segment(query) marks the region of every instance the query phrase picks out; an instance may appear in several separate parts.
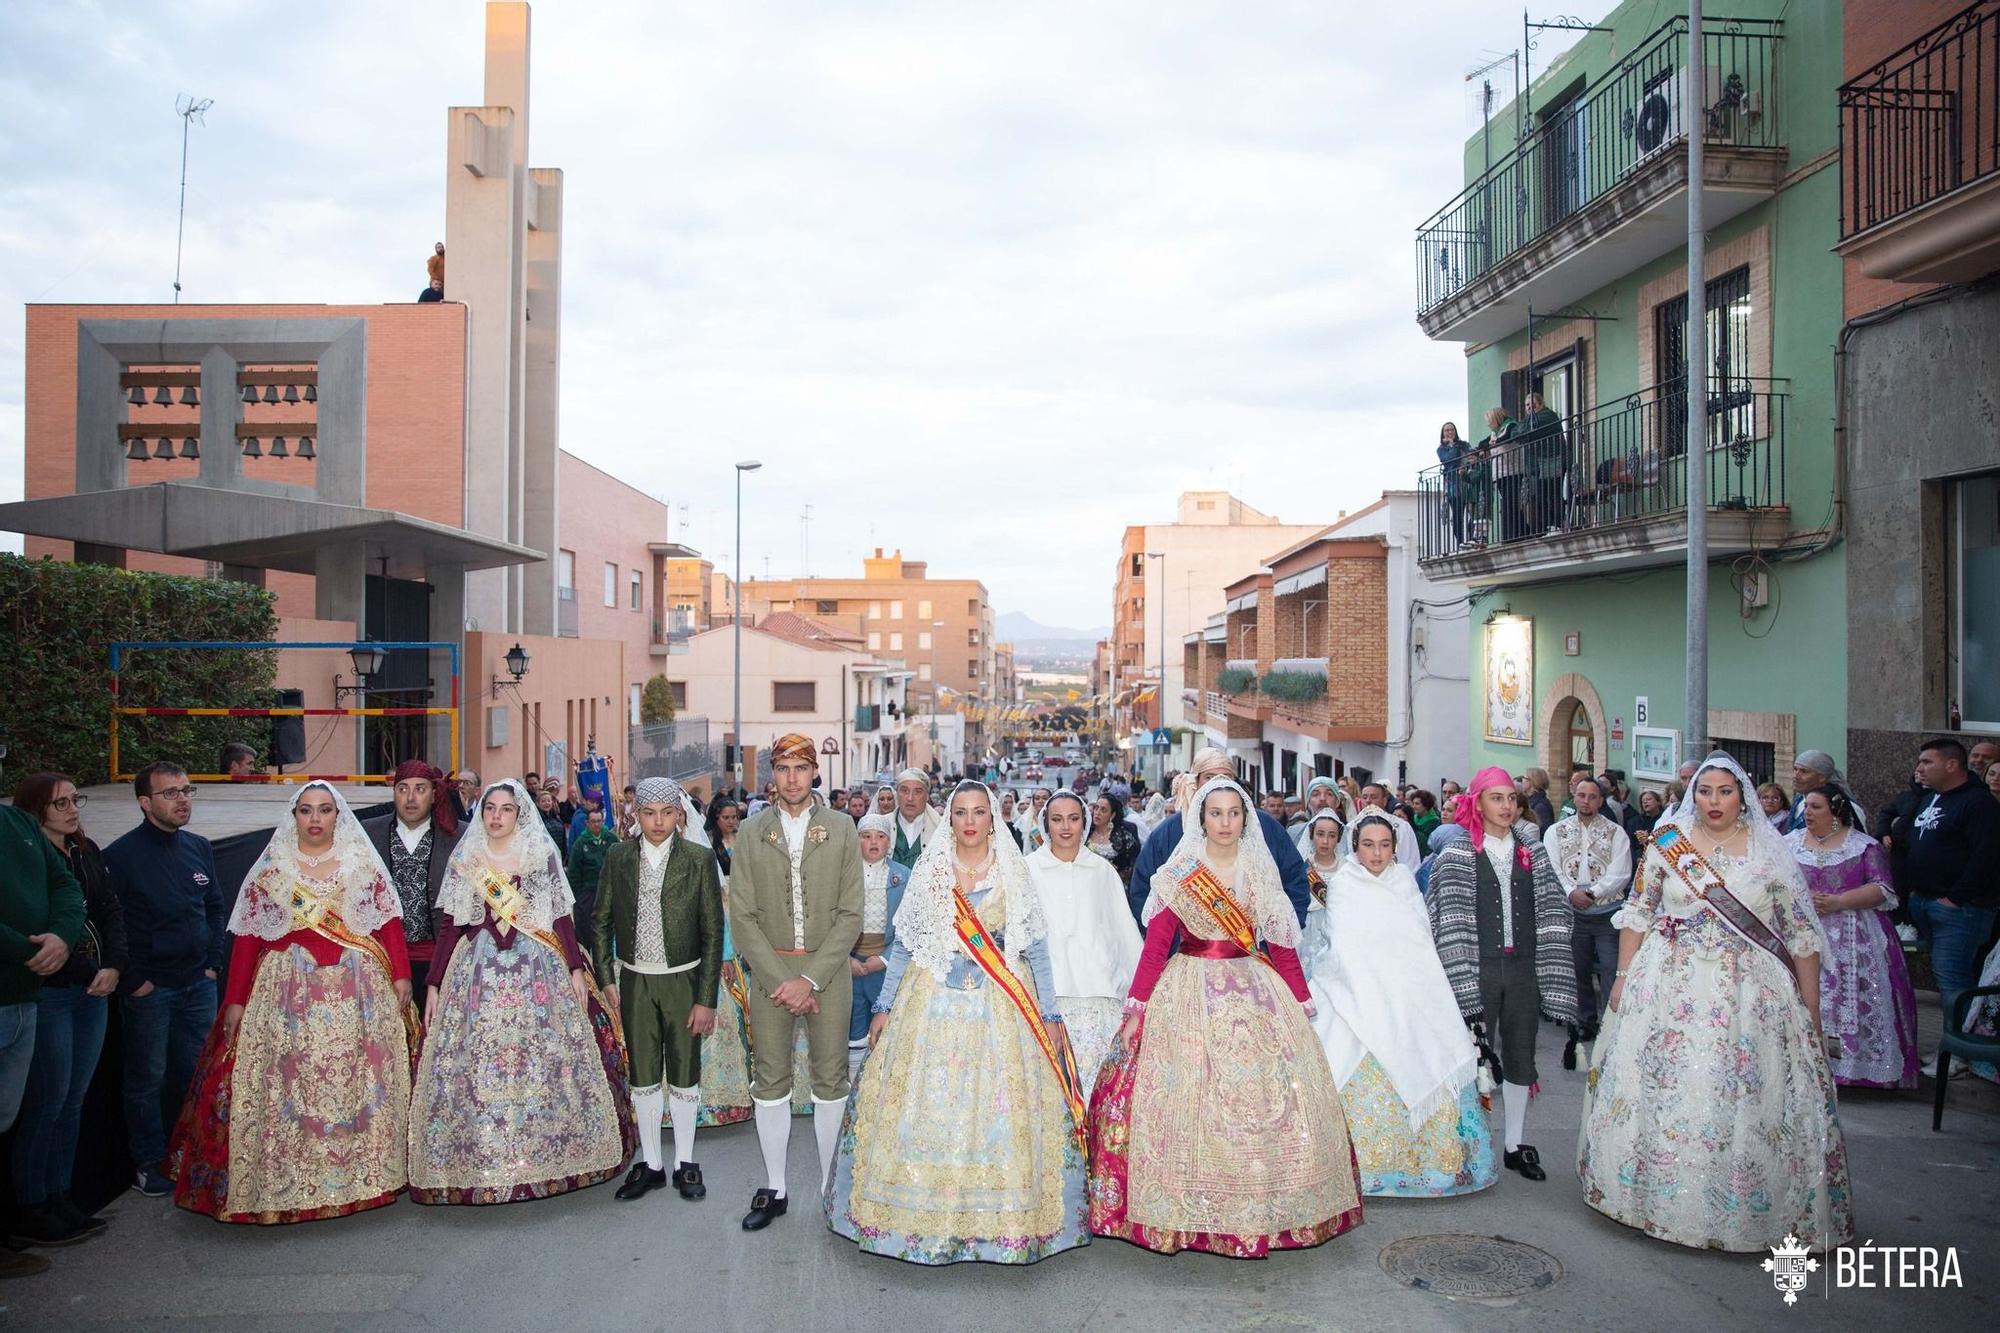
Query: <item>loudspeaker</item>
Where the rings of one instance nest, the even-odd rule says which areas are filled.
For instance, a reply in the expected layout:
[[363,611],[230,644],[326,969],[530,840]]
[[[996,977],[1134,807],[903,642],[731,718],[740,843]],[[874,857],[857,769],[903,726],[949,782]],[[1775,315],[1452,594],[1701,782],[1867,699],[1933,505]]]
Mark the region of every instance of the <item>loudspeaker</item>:
[[[304,764],[306,760],[305,718],[296,716],[271,718],[270,765],[281,769],[287,766]],[[298,689],[276,690],[274,707],[304,707],[304,692]]]

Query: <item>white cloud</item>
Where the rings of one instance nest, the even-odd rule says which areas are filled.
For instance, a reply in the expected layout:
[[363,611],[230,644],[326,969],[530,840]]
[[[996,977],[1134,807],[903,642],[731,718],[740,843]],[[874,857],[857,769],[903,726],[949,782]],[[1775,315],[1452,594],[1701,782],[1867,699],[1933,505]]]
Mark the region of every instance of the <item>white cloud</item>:
[[[765,460],[746,492],[746,566],[798,572],[801,506],[813,503],[812,572],[853,572],[869,545],[897,545],[941,574],[984,578],[999,605],[1051,623],[1102,623],[1123,525],[1166,518],[1184,486],[1225,485],[1290,522],[1330,519],[1427,465],[1438,420],[1465,415],[1460,349],[1426,342],[1413,323],[1412,228],[1456,191],[1466,120],[1460,70],[1511,39],[1509,15],[1477,0],[1396,7],[1301,3],[679,4],[544,3],[535,10],[531,162],[566,170],[564,446],[690,511],[683,539],[727,558],[733,458]],[[429,242],[442,234],[444,107],[481,101],[481,5],[80,4],[16,2],[0,10],[0,294],[6,302],[160,300],[170,295],[180,138],[176,94],[217,99],[191,146],[185,269],[187,300],[369,302],[413,297]],[[23,326],[0,319],[0,499],[20,494]]]

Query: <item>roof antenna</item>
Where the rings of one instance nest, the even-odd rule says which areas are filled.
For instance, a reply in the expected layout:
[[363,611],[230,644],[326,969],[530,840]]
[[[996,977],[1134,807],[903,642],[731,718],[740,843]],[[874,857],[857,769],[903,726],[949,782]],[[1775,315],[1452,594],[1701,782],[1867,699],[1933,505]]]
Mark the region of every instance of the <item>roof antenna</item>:
[[179,209],[177,219],[176,262],[173,286],[175,305],[179,302],[182,289],[181,278],[189,130],[193,124],[204,124],[204,114],[213,104],[213,98],[195,98],[191,96],[176,98],[176,113],[183,121],[183,148],[181,161]]

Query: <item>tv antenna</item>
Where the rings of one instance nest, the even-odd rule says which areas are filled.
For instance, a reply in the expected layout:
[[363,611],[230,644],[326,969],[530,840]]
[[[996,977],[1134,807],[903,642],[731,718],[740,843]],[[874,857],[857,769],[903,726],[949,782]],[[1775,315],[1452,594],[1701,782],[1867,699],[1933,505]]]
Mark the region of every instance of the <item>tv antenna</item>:
[[801,524],[801,577],[810,577],[809,554],[809,529],[812,518],[813,505],[807,502],[803,507],[800,520]]
[[196,98],[189,96],[176,99],[176,113],[183,121],[183,148],[181,160],[179,207],[177,220],[176,255],[175,273],[173,283],[174,303],[178,304],[182,289],[181,278],[189,131],[193,124],[205,124],[204,114],[213,104],[213,98]]

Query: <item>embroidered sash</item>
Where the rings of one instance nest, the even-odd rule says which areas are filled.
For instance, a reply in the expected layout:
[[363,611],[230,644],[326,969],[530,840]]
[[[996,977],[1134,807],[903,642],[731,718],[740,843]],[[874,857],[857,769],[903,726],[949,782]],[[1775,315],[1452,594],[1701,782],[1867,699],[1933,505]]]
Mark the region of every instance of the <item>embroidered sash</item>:
[[963,893],[954,886],[955,930],[967,953],[997,987],[1013,1002],[1053,1069],[1072,1116],[1072,1130],[1081,1149],[1087,1145],[1087,1113],[1079,1071],[1066,1032],[1059,1041],[1049,1031],[1040,1014],[1039,1004],[1030,996],[1024,982],[1008,967],[999,949]]
[[720,972],[722,983],[735,1002],[742,1017],[744,1041],[747,1046],[751,1040],[751,1023],[747,997],[747,984],[742,970],[736,960],[732,959],[722,963]]
[[[565,972],[570,970],[561,942],[553,931],[523,926],[520,920],[523,903],[518,890],[512,882],[487,866],[477,873],[475,882],[487,910],[510,929],[540,943],[555,955]],[[585,969],[587,989],[607,1016],[619,1046],[623,1049],[625,1041],[619,1007],[607,1004],[589,969]]]
[[1315,866],[1308,862],[1307,867],[1308,887],[1314,901],[1322,907],[1327,903],[1327,886],[1323,877]]
[[1269,957],[1258,949],[1253,925],[1236,900],[1205,863],[1193,857],[1193,868],[1178,876],[1178,883],[1188,901],[1201,910],[1210,925],[1222,931],[1248,954],[1276,970]]
[[1666,824],[1654,831],[1651,842],[1694,895],[1708,906],[1714,908],[1718,917],[1741,937],[1777,959],[1796,983],[1793,959],[1786,945],[1769,926],[1730,891],[1721,876],[1699,853],[1688,836],[1675,825]]
[[[343,948],[364,954],[376,963],[393,986],[395,980],[392,963],[386,948],[372,936],[358,933],[349,927],[333,902],[312,892],[298,877],[293,876],[289,899],[294,929],[311,931]],[[423,1029],[415,1003],[411,1001],[403,1005],[401,1014],[412,1059],[420,1048]]]

